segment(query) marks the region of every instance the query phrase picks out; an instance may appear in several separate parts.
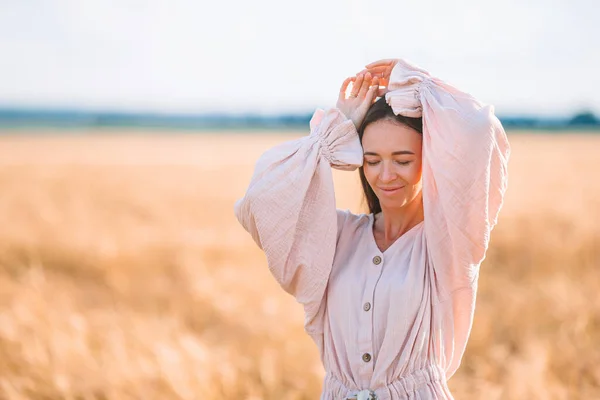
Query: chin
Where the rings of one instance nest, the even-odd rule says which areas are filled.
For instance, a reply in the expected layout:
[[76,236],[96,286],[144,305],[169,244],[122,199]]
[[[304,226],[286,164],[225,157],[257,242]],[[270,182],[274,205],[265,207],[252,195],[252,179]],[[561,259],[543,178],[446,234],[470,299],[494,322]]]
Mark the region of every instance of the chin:
[[407,204],[407,200],[405,196],[398,196],[398,198],[392,198],[394,199],[386,198],[379,198],[380,204],[381,205],[387,208],[400,208],[406,205]]

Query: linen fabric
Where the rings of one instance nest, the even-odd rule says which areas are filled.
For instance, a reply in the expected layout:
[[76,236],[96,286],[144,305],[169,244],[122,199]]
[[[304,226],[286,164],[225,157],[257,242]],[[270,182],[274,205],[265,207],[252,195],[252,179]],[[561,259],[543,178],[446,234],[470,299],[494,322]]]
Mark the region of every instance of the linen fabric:
[[507,166],[510,150],[506,134],[492,107],[483,103],[404,60],[399,60],[392,70],[385,98],[396,114],[423,118],[423,196],[424,220],[397,239],[387,250],[380,252],[373,235],[374,215],[337,209],[331,168],[353,171],[363,164],[363,150],[354,124],[338,108],[316,110],[310,121],[310,133],[302,138],[287,141],[268,150],[258,159],[246,194],[235,202],[234,212],[238,220],[266,255],[269,270],[282,288],[304,306],[304,328],[317,345],[326,373],[320,400],[339,400],[349,398],[388,400],[413,399],[453,399],[446,382],[459,367],[472,326],[480,265],[484,258],[503,200],[508,181]]

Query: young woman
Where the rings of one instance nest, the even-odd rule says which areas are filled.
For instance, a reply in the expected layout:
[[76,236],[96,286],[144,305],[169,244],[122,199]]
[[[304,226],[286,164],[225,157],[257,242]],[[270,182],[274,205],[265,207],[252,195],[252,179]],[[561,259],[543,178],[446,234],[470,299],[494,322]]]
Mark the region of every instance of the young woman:
[[[235,216],[267,256],[269,269],[282,288],[304,306],[306,331],[317,344],[326,373],[321,400],[366,399],[390,400],[409,399],[453,399],[446,383],[459,366],[472,326],[480,263],[483,261],[507,185],[507,165],[510,149],[504,130],[492,108],[402,59],[388,59],[371,63],[355,77],[344,80],[335,109],[317,110],[310,122],[310,135],[283,143],[265,152],[257,162],[247,193],[235,203]],[[347,171],[358,169],[369,209],[368,215],[336,209],[331,167]],[[351,95],[345,94],[350,82],[354,82]]]

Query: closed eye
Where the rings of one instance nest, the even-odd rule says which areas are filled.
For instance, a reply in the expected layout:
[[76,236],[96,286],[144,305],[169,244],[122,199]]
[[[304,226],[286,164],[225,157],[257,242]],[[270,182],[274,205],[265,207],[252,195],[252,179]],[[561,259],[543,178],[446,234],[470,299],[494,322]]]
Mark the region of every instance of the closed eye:
[[[412,161],[396,161],[397,164],[402,165],[407,165]],[[366,163],[369,165],[373,166],[378,164],[381,161],[373,161],[371,162],[367,161]]]

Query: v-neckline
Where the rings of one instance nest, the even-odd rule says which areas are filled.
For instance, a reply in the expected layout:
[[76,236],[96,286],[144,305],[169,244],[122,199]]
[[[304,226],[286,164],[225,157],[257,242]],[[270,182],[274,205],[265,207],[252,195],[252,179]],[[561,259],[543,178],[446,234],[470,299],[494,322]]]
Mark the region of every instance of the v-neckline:
[[380,254],[384,256],[390,252],[398,243],[403,241],[406,237],[414,232],[420,226],[425,222],[421,221],[403,234],[399,237],[384,251],[379,248],[376,241],[374,229],[375,218],[373,213],[370,213],[369,216],[370,221],[369,222],[369,234],[372,243],[375,248]]

